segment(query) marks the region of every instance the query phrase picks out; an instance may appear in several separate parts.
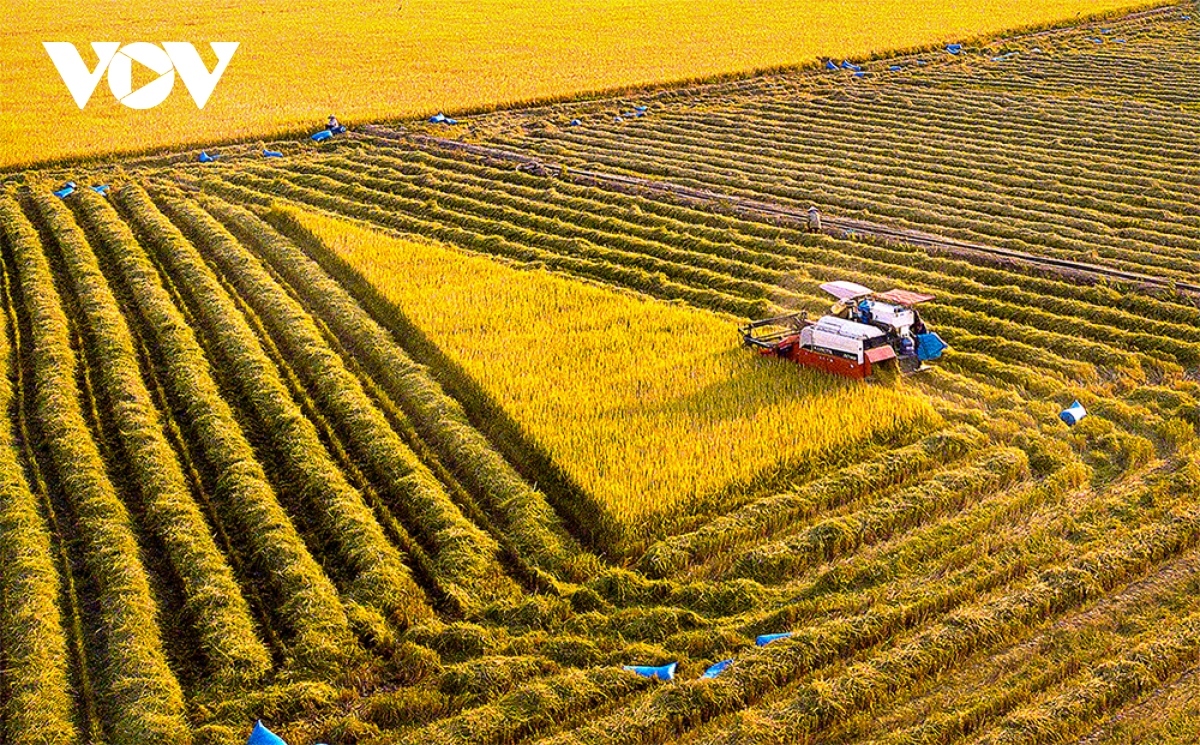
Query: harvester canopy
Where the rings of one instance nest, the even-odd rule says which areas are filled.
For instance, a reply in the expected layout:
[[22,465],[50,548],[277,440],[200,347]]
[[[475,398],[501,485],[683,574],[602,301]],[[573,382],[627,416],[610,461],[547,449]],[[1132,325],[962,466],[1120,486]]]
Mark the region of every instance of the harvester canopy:
[[894,289],[886,292],[876,295],[877,299],[907,307],[911,307],[917,304],[934,300],[936,296],[899,289]]
[[845,281],[833,281],[820,285],[820,289],[835,297],[840,301],[845,302],[859,298],[872,295],[873,291],[868,288],[853,282]]

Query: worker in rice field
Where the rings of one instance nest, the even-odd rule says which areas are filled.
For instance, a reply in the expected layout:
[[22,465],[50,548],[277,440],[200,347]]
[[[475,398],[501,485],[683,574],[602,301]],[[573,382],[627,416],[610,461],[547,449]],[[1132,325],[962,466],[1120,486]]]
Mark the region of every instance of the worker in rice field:
[[820,212],[816,206],[810,206],[807,212],[808,218],[808,231],[814,233],[821,232],[822,228]]
[[872,314],[870,302],[864,298],[858,303],[859,322],[866,324],[872,323]]
[[345,132],[345,127],[339,123],[335,115],[330,115],[327,126],[327,129],[334,134],[339,134]]
[[914,315],[914,322],[911,327],[911,331],[915,337],[926,333],[927,329],[919,314],[914,307],[913,311]]

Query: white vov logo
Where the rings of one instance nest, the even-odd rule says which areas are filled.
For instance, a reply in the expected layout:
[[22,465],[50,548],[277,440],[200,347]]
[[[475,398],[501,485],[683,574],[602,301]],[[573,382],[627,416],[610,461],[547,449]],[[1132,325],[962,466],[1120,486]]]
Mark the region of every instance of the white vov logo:
[[[74,44],[67,42],[42,42],[46,50],[80,109],[86,106],[106,69],[109,88],[119,102],[132,109],[150,109],[162,103],[172,93],[176,71],[199,108],[203,109],[238,47],[239,42],[213,42],[209,45],[219,61],[210,73],[193,44],[182,42],[164,42],[160,45],[146,42],[137,42],[122,46],[119,42],[91,42],[99,63],[90,72]],[[158,78],[135,91],[132,87],[132,66],[135,61],[157,74]]]

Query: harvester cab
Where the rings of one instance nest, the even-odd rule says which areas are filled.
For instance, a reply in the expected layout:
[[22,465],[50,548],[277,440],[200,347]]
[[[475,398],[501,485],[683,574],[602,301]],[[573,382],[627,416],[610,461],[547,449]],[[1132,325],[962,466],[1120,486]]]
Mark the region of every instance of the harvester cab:
[[879,294],[854,282],[836,281],[823,284],[820,288],[836,299],[829,314],[812,321],[804,314],[793,314],[751,322],[740,328],[744,344],[766,354],[786,358],[802,365],[851,378],[863,379],[873,377],[876,371],[894,367],[905,375],[928,369],[924,362],[939,358],[947,346],[936,334],[929,331],[916,308],[919,304],[932,300],[934,296],[898,289]]

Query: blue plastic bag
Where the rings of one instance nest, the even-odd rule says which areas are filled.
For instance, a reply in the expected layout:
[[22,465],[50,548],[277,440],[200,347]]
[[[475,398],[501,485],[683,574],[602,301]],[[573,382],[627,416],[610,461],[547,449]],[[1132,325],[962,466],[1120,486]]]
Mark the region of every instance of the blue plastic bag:
[[792,636],[792,632],[787,632],[783,633],[769,634],[760,635],[755,639],[756,646],[762,647],[778,640],[788,638]]
[[322,130],[312,135],[311,139],[316,142],[321,142],[329,139],[333,137],[333,133],[328,130]]
[[928,332],[930,333],[920,334],[916,336],[917,357],[922,361],[931,360],[940,358],[944,351],[948,346],[936,333]]
[[206,163],[214,162],[219,159],[220,155],[209,155],[206,151],[202,151],[198,157],[199,162]]
[[674,662],[661,666],[624,666],[623,669],[627,671],[633,672],[643,677],[665,681],[670,681],[674,679],[675,674],[678,663]]
[[264,150],[262,154],[264,158],[283,158],[283,153],[278,151],[268,150]]
[[1059,417],[1063,422],[1069,426],[1073,426],[1089,414],[1078,400],[1075,400],[1070,407],[1060,412]]
[[735,661],[731,658],[716,663],[707,668],[701,676],[701,679],[714,679],[732,664]]
[[277,735],[272,732],[259,720],[256,723],[247,741],[247,745],[288,745],[285,741]]

